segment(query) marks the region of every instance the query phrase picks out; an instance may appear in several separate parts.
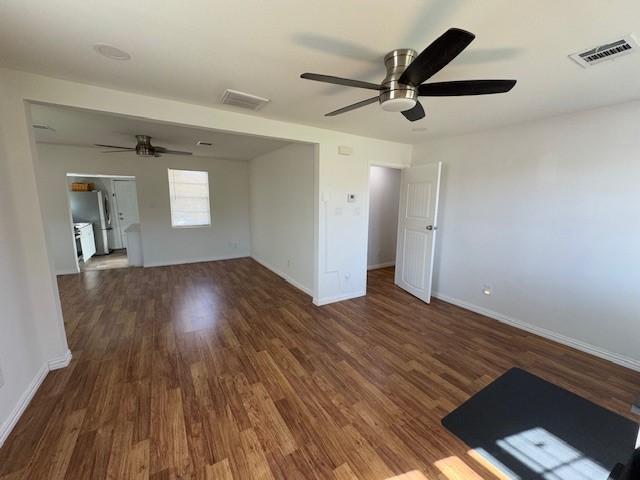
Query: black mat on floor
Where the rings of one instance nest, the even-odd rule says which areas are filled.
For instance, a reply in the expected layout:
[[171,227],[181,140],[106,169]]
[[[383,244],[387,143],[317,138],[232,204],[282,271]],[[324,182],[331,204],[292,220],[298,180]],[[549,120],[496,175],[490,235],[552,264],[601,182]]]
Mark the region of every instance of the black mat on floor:
[[589,479],[606,480],[609,472],[617,462],[625,463],[633,452],[638,432],[638,424],[523,370],[513,368],[467,401],[443,419],[441,424],[510,477],[524,479]]

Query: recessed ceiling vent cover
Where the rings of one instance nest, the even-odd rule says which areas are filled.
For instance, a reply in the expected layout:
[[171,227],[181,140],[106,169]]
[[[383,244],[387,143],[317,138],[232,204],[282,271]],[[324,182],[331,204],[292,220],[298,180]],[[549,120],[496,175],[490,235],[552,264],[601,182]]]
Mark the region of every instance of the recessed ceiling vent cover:
[[632,35],[627,36],[600,46],[595,47],[588,50],[570,55],[570,58],[580,65],[585,68],[596,64],[615,59],[621,56],[633,53],[638,49],[638,43]]
[[269,99],[257,96],[234,90],[226,89],[222,97],[221,103],[224,104],[257,111],[271,101]]
[[53,132],[55,132],[55,128],[54,130],[51,126],[44,124],[33,124],[32,126],[34,129],[49,130]]

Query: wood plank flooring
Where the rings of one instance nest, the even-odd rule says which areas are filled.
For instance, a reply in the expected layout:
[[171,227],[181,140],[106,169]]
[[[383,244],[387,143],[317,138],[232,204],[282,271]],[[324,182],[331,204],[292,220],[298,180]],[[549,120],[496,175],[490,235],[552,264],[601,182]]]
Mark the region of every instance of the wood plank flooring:
[[0,479],[176,479],[324,479],[399,480],[500,478],[500,474],[442,427],[439,419],[512,366],[519,366],[632,419],[628,406],[640,391],[639,374],[436,300],[427,306],[394,286],[391,268],[369,272],[369,296],[319,308],[312,305],[309,298],[249,258],[235,260],[145,269],[135,268],[87,272],[58,279],[72,358],[70,367],[50,373],[0,452]]

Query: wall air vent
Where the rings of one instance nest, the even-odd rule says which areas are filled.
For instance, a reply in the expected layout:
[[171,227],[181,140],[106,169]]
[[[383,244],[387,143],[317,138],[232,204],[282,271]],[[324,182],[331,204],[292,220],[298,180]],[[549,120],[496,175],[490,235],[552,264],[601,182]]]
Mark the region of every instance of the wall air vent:
[[55,132],[55,128],[54,130],[51,126],[44,124],[33,124],[32,126],[34,129],[49,130],[53,132]]
[[620,39],[590,49],[585,51],[569,55],[569,57],[584,68],[610,60],[613,60],[621,56],[633,53],[638,49],[638,44],[634,37],[630,34]]
[[229,105],[252,110],[257,111],[271,101],[269,99],[234,90],[228,89],[224,91],[221,101],[222,104]]

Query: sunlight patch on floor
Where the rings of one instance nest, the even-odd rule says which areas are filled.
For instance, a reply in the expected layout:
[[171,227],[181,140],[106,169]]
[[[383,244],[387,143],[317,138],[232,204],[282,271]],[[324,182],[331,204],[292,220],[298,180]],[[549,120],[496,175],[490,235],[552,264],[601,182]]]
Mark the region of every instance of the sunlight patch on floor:
[[391,477],[386,478],[385,480],[430,480],[423,473],[417,470],[415,470],[403,474]]
[[543,478],[550,480],[588,480],[606,478],[609,472],[594,461],[559,438],[542,428],[535,428],[512,435],[496,442],[500,448]]
[[479,475],[458,457],[456,456],[451,456],[435,462],[434,465],[450,480],[483,480],[481,476]]

